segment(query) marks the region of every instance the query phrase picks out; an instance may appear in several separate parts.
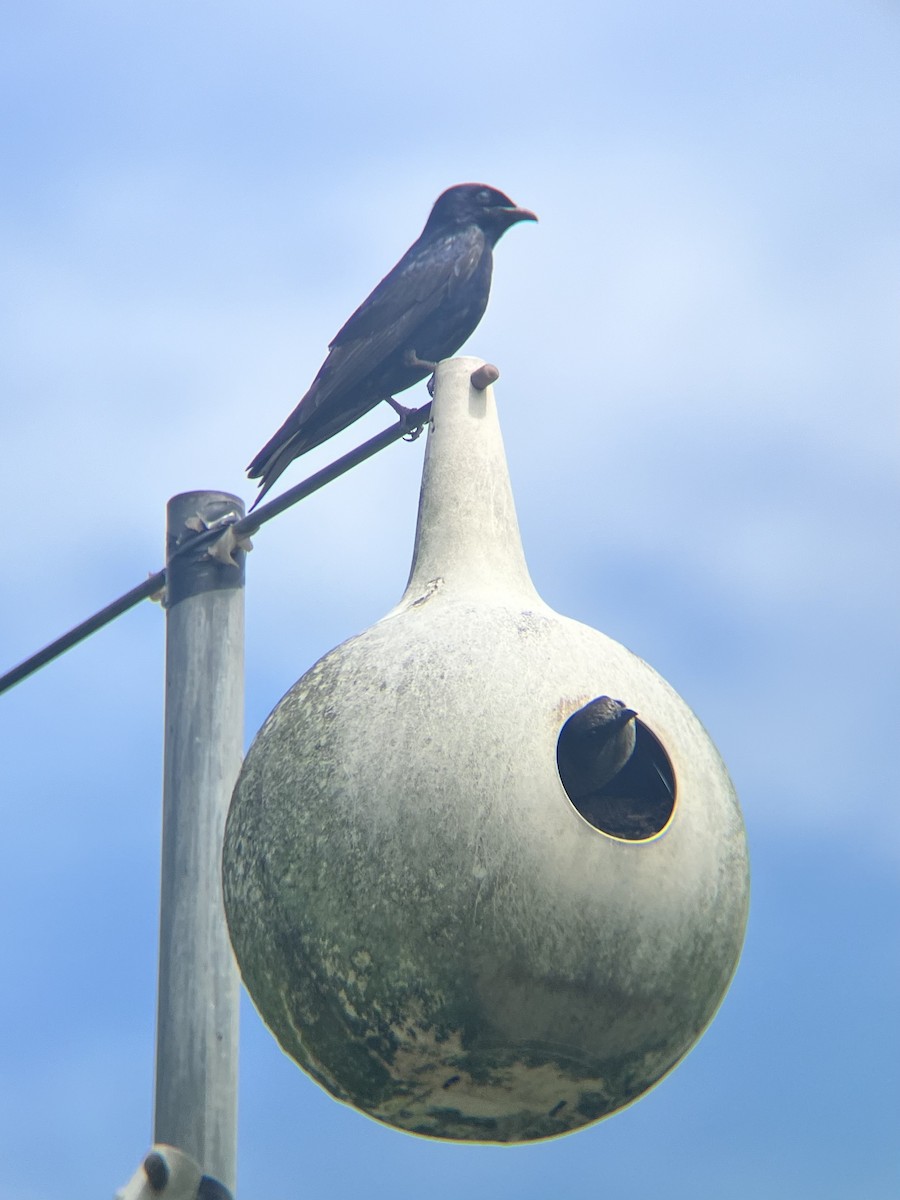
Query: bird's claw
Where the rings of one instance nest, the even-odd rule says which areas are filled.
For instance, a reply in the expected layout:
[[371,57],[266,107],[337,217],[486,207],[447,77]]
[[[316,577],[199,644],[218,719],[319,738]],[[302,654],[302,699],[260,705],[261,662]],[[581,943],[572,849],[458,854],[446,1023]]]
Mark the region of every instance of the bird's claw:
[[391,396],[386,400],[399,416],[402,429],[403,440],[410,442],[417,440],[423,430],[425,422],[411,420],[412,416],[417,410],[403,406]]

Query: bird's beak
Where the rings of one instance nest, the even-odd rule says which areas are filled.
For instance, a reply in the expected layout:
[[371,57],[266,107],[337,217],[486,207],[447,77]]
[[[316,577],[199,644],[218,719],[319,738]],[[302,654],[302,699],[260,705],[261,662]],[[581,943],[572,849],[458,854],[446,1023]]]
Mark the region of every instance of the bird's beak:
[[509,225],[522,221],[538,221],[536,214],[529,210],[515,206],[512,206],[501,210],[504,214]]
[[623,708],[620,714],[621,723],[624,724],[631,719],[637,716],[636,710],[632,710],[629,708]]

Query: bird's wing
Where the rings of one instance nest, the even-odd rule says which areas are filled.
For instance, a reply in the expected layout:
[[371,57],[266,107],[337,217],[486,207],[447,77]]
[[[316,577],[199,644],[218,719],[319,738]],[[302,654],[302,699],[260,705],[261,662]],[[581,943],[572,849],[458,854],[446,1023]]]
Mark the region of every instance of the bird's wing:
[[[419,238],[342,327],[331,343],[327,357],[306,395],[248,467],[250,478],[265,476],[266,484],[257,501],[294,456],[305,451],[355,420],[385,396],[372,394],[371,379],[390,356],[416,347],[417,334],[455,288],[465,284],[476,271],[487,247],[484,235],[476,225],[444,237]],[[324,420],[323,414],[332,414],[333,421]]]
[[330,344],[329,350],[363,338],[372,349],[383,339],[389,349],[395,349],[439,306],[445,296],[470,278],[477,268],[485,249],[485,236],[475,225],[439,239],[419,239],[344,324]]
[[[344,396],[364,388],[384,362],[399,351],[416,350],[418,337],[423,327],[457,287],[464,285],[477,269],[485,251],[485,239],[481,230],[474,226],[444,238],[417,241],[346,322],[330,344],[329,353],[308,393],[289,420],[290,429],[296,430],[319,418],[318,413],[332,402],[334,395]],[[360,414],[375,402],[371,397],[360,396]]]

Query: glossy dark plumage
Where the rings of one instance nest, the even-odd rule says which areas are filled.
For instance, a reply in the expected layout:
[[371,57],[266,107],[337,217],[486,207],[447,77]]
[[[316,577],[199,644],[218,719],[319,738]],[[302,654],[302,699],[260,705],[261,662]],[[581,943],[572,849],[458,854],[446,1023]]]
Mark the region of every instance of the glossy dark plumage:
[[558,740],[557,759],[561,779],[570,798],[577,800],[597,792],[619,773],[631,757],[636,744],[635,711],[625,706],[622,701],[602,695],[575,712],[565,724]]
[[483,184],[461,184],[447,190],[437,199],[420,237],[343,326],[329,346],[329,354],[309,389],[288,419],[248,466],[248,476],[262,480],[258,502],[293,459],[327,440],[378,404],[424,379],[437,361],[455,354],[477,326],[487,306],[491,284],[493,247],[506,230],[519,221],[538,219],[530,211],[516,207],[505,194]]

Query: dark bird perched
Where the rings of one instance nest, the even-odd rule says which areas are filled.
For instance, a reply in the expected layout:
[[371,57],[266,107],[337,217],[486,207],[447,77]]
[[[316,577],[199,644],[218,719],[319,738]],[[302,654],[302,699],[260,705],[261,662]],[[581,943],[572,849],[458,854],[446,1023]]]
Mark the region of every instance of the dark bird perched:
[[343,326],[329,346],[329,354],[310,387],[293,412],[247,468],[249,477],[261,479],[257,504],[291,461],[341,431],[384,399],[402,414],[407,411],[393,400],[394,393],[404,391],[430,374],[438,361],[454,354],[477,327],[488,303],[492,272],[492,248],[505,231],[517,222],[538,220],[532,212],[518,207],[503,193],[484,184],[470,183],[451,187],[438,198],[418,239]]
[[575,801],[597,792],[619,773],[632,756],[636,744],[635,711],[625,706],[622,701],[601,695],[574,713],[565,724],[558,739],[557,760],[561,780],[570,798]]

